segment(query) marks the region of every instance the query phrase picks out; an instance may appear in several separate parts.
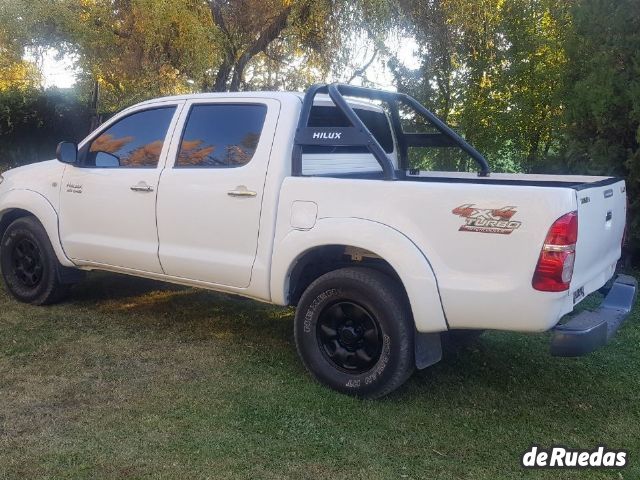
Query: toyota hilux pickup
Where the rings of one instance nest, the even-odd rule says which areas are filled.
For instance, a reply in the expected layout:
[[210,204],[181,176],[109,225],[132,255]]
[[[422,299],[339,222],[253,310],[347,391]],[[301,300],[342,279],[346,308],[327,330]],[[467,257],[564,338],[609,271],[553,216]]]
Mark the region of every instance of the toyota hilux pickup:
[[[610,177],[491,173],[486,159],[454,131],[409,95],[338,84],[317,84],[303,94],[291,92],[245,92],[184,95],[146,101],[118,113],[79,143],[60,142],[55,159],[10,170],[2,174],[0,188],[0,263],[7,290],[19,301],[40,305],[61,301],[86,270],[105,270],[230,293],[285,306],[295,306],[294,338],[303,363],[317,380],[340,392],[370,398],[382,396],[400,386],[414,371],[440,361],[444,334],[491,329],[525,332],[551,332],[551,354],[578,357],[606,344],[626,317],[635,299],[636,280],[616,272],[626,225],[625,181]],[[599,308],[566,317],[585,297],[606,285],[608,292]]]

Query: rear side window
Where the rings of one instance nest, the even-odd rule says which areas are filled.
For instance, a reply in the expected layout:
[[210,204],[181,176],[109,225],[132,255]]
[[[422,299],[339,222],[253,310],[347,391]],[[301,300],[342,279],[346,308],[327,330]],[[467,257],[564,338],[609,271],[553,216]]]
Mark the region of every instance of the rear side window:
[[82,164],[88,167],[138,168],[155,168],[158,163],[168,129],[175,111],[175,107],[165,107],[140,111],[127,116],[110,126],[91,142]]
[[176,161],[176,168],[225,168],[238,167],[249,163],[255,153],[263,127],[267,111],[266,105],[260,104],[209,104],[193,106],[189,114]]
[[[383,148],[386,153],[392,153],[394,149],[393,139],[388,120],[386,116],[383,112],[372,111],[359,108],[354,108],[355,113],[363,122]],[[351,125],[348,119],[340,110],[333,106],[313,106],[311,110],[308,127],[350,127]],[[317,146],[303,146],[303,153],[370,153],[366,147],[342,146],[337,147]]]

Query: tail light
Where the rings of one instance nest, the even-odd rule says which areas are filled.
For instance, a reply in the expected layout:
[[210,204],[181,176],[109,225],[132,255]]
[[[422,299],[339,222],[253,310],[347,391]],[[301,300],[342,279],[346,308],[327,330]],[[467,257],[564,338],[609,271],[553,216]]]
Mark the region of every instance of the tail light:
[[566,214],[556,220],[550,228],[543,245],[532,281],[533,288],[540,291],[557,292],[568,290],[573,273],[578,230],[578,212],[574,211]]

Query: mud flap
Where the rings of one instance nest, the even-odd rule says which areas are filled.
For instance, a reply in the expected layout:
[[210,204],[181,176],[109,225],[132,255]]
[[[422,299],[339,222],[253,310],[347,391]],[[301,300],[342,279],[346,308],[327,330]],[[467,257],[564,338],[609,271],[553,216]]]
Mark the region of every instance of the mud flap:
[[415,332],[415,360],[416,368],[423,369],[432,365],[440,361],[442,357],[442,352],[441,335],[439,332],[433,333],[427,333]]

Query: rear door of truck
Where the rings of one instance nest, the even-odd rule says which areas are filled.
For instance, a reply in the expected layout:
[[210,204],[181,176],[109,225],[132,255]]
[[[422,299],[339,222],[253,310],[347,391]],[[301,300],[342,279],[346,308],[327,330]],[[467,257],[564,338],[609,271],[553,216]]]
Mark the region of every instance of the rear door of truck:
[[598,288],[613,275],[620,252],[623,237],[626,224],[626,188],[623,180],[615,179],[610,179],[590,184],[586,184],[576,187],[576,196],[578,212],[578,236],[573,276],[571,289],[576,303],[590,293]]
[[158,255],[165,274],[180,278],[233,287],[244,288],[249,285],[257,249],[264,185],[280,109],[280,102],[273,98],[230,96],[192,99],[186,103],[177,127],[166,168],[162,172],[159,184],[157,206]]

